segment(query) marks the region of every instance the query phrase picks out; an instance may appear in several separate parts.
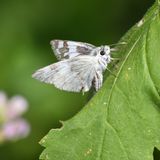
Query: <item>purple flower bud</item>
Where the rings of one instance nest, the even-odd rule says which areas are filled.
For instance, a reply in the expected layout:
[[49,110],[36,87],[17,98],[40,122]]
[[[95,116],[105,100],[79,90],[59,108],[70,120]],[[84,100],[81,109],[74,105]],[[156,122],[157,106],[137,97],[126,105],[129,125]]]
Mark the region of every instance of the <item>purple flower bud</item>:
[[9,100],[6,112],[8,119],[13,119],[21,115],[27,110],[28,104],[27,102],[23,97],[19,96],[15,96]]
[[3,128],[2,126],[2,131],[4,138],[4,139],[8,140],[12,140],[26,137],[29,133],[30,132],[30,128],[28,124],[25,120],[21,119],[16,119],[18,120],[8,122],[4,124]]
[[6,93],[0,92],[0,143],[6,140],[13,140],[25,137],[29,134],[30,130],[30,126],[29,125],[25,120],[20,118],[21,115],[27,110],[28,104],[26,100],[23,97],[19,96],[15,96],[9,100],[5,94]]

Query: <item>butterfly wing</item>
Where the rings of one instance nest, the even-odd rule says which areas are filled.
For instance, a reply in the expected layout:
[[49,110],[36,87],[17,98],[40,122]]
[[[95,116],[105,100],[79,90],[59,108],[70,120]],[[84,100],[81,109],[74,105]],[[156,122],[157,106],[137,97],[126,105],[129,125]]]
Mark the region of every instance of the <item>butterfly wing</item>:
[[88,43],[79,42],[63,40],[52,40],[50,43],[54,52],[54,53],[56,56],[58,60],[67,59],[75,57],[81,55],[90,55],[92,51],[95,47],[95,46]]
[[91,88],[93,79],[94,79],[96,73],[95,69],[94,65],[95,66],[96,61],[89,56],[79,56],[68,60],[64,60],[48,66],[38,70],[33,75],[34,78],[46,83],[54,84],[56,87],[62,90],[77,92],[81,92],[79,91],[85,92],[89,90]]

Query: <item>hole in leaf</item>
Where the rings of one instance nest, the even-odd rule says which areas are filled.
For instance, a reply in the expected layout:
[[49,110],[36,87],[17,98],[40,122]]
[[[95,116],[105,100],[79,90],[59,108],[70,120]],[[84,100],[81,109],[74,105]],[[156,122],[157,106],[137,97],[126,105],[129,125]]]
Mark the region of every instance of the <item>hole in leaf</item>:
[[160,150],[159,150],[155,147],[154,146],[153,156],[154,160],[160,160]]

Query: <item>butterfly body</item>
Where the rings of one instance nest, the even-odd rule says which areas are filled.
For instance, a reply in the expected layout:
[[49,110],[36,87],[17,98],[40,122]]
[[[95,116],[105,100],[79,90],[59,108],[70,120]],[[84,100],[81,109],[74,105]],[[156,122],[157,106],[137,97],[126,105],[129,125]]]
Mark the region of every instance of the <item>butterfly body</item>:
[[52,48],[58,60],[61,60],[58,62],[50,65],[41,69],[40,69],[33,74],[33,77],[43,82],[55,85],[57,88],[68,91],[77,92],[87,92],[92,86],[93,85],[95,87],[96,91],[102,86],[103,78],[103,71],[107,68],[108,62],[109,64],[111,60],[110,53],[110,47],[108,46],[104,46],[96,47],[92,45],[87,43],[70,41],[56,40],[52,40],[54,41],[51,41]]

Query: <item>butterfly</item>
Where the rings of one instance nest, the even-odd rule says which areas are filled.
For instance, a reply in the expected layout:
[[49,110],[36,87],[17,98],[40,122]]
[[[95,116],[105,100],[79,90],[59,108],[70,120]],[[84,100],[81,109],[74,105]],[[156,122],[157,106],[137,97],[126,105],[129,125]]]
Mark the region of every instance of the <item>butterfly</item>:
[[50,43],[54,52],[55,55],[59,61],[59,62],[49,65],[36,71],[32,76],[34,78],[43,82],[47,83],[52,84],[56,87],[62,90],[74,92],[80,92],[82,91],[83,93],[89,91],[92,86],[94,87],[97,92],[101,87],[103,82],[103,72],[107,69],[107,65],[112,61],[111,54],[112,49],[107,45],[97,47],[93,45],[88,43],[72,41],[64,40],[52,40]]

